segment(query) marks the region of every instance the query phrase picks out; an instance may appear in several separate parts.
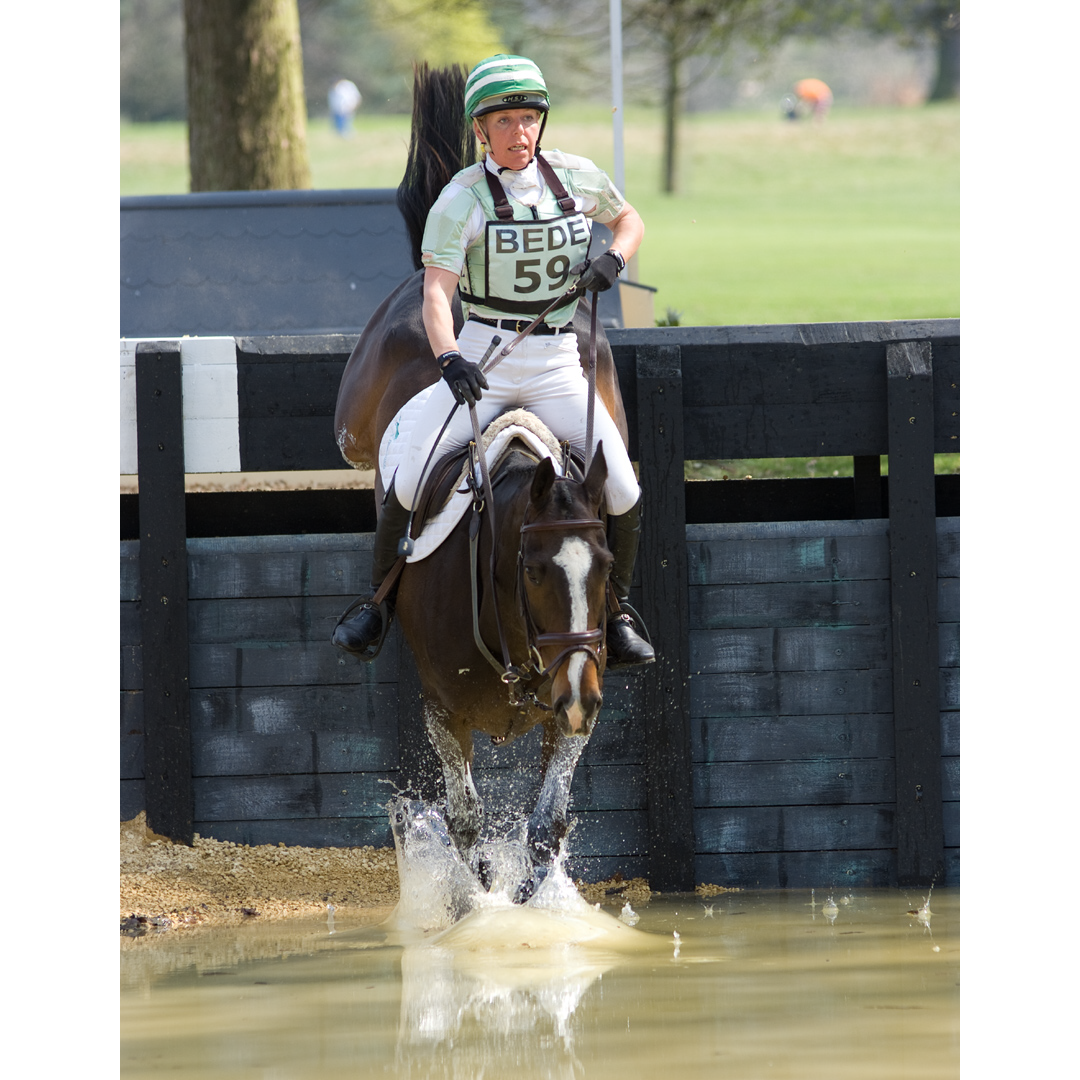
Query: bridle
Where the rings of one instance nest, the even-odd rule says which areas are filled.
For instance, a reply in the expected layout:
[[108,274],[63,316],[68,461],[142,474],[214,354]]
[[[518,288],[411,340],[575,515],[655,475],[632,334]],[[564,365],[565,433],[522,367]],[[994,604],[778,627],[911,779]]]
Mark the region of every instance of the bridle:
[[[584,652],[595,661],[599,675],[603,673],[606,661],[606,607],[599,627],[586,631],[539,632],[529,602],[524,576],[524,540],[527,533],[539,531],[565,531],[594,528],[606,529],[604,522],[596,518],[524,522],[520,528],[521,542],[518,553],[518,590],[524,617],[528,652],[533,669],[541,679],[547,678],[563,661],[576,652]],[[564,646],[545,668],[540,651],[543,646]]]

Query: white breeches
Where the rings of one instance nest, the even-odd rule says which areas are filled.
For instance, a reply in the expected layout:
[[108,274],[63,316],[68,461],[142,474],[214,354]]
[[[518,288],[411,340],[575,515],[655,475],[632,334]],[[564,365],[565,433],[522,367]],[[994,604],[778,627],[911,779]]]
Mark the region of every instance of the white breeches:
[[[529,335],[486,376],[489,384],[476,408],[480,430],[506,409],[520,407],[532,411],[559,440],[567,440],[578,449],[584,449],[586,434],[588,383],[580,364],[577,338],[573,331],[556,335]],[[419,434],[409,446],[394,479],[396,497],[407,510],[413,507],[424,466],[431,454],[432,468],[444,454],[471,441],[473,432],[468,406],[459,406],[432,456],[432,445],[455,402],[449,386],[442,379],[432,391],[412,430]],[[602,441],[608,470],[605,492],[608,513],[619,516],[632,508],[641,496],[637,479],[618,430],[601,399],[597,395],[594,416],[594,446]],[[458,348],[468,361],[479,362],[494,336],[501,337],[500,348],[514,338],[513,332],[468,320],[458,339]]]

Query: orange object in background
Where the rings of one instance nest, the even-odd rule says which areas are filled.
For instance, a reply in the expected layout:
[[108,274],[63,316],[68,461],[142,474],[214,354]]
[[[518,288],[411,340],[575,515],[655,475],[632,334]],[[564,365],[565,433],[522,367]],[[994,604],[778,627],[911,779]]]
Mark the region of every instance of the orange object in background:
[[832,90],[821,80],[813,78],[808,78],[796,82],[794,86],[794,92],[800,100],[810,105],[815,116],[824,117],[827,113],[833,101]]

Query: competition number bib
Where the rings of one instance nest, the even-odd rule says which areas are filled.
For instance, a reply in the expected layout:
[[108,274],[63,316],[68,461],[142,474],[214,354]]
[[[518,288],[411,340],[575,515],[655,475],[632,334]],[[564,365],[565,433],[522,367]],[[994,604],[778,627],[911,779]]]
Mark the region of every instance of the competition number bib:
[[537,312],[567,291],[571,268],[584,261],[588,254],[592,223],[581,212],[550,220],[488,221],[486,235],[487,303],[500,300],[537,304]]

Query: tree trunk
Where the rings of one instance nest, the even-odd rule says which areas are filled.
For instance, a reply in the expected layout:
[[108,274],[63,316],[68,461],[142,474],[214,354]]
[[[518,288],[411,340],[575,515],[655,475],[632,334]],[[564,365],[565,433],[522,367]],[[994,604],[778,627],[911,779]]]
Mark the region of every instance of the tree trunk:
[[190,191],[258,190],[311,188],[307,151],[306,119],[297,0],[184,0],[189,139]]
[[929,101],[940,101],[956,99],[960,93],[960,22],[956,19],[955,24],[947,23],[936,34],[937,56],[937,69],[935,81],[929,96]]
[[666,193],[674,193],[677,185],[677,131],[680,107],[680,62],[678,53],[674,43],[669,42],[666,59],[667,80],[664,95],[664,144],[662,190]]

